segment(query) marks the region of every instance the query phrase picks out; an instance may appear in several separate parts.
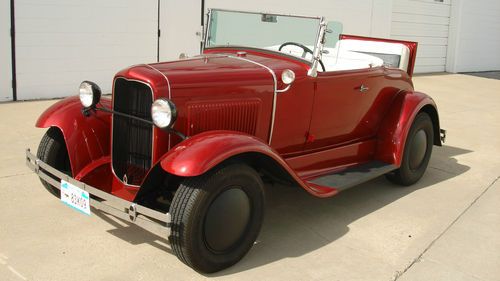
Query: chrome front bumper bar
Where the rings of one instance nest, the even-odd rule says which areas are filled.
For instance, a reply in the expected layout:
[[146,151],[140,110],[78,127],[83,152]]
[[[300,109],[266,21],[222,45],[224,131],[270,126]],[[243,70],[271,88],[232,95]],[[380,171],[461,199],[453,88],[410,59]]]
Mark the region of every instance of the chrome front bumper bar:
[[26,152],[26,165],[38,175],[42,179],[59,190],[60,188],[60,181],[64,180],[88,192],[95,197],[103,200],[101,201],[90,198],[90,205],[95,208],[143,228],[148,231],[158,235],[164,238],[168,238],[170,234],[171,218],[170,213],[163,213],[129,201],[120,198],[79,181],[57,170],[39,159],[27,149]]

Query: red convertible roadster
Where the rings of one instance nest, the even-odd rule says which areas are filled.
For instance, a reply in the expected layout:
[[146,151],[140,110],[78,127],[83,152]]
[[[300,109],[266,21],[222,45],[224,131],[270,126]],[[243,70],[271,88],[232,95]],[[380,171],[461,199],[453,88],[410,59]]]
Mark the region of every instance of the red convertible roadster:
[[406,186],[416,182],[424,175],[434,145],[441,146],[445,133],[440,127],[437,108],[431,97],[413,90],[412,78],[418,43],[345,35],[341,35],[341,25],[321,17],[294,16],[221,10],[209,10],[201,55],[167,62],[136,65],[119,71],[114,78],[111,98],[101,96],[101,90],[94,82],[81,82],[79,97],[69,97],[54,104],[40,116],[35,126],[48,129],[41,141],[36,155],[26,150],[27,165],[39,175],[44,186],[69,206],[90,215],[90,205],[169,239],[174,252],[182,262],[200,272],[214,272],[236,264],[249,250],[258,236],[264,213],[264,179],[289,183],[303,189],[313,196],[324,198],[382,175],[392,182]]

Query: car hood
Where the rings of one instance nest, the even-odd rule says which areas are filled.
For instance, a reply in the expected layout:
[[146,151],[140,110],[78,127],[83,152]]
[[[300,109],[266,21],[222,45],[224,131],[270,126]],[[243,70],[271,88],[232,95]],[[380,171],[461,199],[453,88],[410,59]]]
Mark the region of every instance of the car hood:
[[[296,74],[296,80],[300,80],[307,76],[307,66],[292,60],[285,59],[280,56],[273,57],[269,55],[249,54],[228,53],[207,54],[178,61],[137,65],[118,72],[116,77],[145,83],[149,85],[153,94],[153,100],[160,98],[170,98],[176,106],[178,115],[174,128],[188,136],[192,136],[203,131],[220,130],[240,131],[264,140],[268,139],[271,128],[277,95],[277,90],[287,87],[281,83],[281,73],[286,69],[292,69]],[[113,92],[113,96],[121,94]]]
[[239,83],[242,84],[274,84],[274,79],[272,74],[267,68],[252,61],[224,55],[205,55],[198,57],[178,61],[150,64],[149,66],[162,73],[167,79],[173,92],[177,89],[204,87],[209,87],[221,84],[221,83],[234,85]]
[[[185,89],[218,87],[223,85],[229,87],[233,86],[240,87],[259,85],[270,85],[274,87],[281,88],[281,74],[284,69],[292,69],[296,74],[296,79],[300,79],[307,75],[307,66],[301,63],[279,57],[265,56],[257,54],[245,54],[244,56],[234,53],[219,53],[217,54],[206,54],[186,59],[175,61],[132,66],[118,73],[117,77],[123,77],[127,78],[138,79],[153,85],[153,87],[163,84],[168,87],[169,91],[168,97],[173,98],[185,91],[176,91],[176,89]],[[165,96],[163,90],[161,96]]]

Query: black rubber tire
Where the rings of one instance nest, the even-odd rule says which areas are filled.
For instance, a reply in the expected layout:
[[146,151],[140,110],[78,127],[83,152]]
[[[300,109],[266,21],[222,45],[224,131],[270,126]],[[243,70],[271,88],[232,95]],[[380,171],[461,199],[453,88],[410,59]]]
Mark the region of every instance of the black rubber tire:
[[[45,134],[42,138],[39,145],[37,152],[37,158],[49,165],[66,174],[71,176],[71,168],[68,154],[64,138],[61,132],[58,128],[52,127]],[[44,180],[40,178],[43,185],[50,193],[57,197],[60,197],[60,190],[54,187]]]
[[[429,115],[424,112],[420,112],[416,117],[411,127],[406,140],[404,149],[402,162],[400,168],[386,175],[386,178],[393,183],[403,186],[408,186],[413,184],[420,180],[427,168],[432,152],[434,136],[433,124]],[[426,146],[425,153],[422,160],[420,160],[417,168],[412,168],[410,162],[412,147],[417,135],[421,131],[425,132]]]
[[[202,273],[213,273],[234,265],[250,250],[258,236],[261,227],[264,214],[264,194],[263,183],[258,173],[250,167],[244,164],[233,164],[217,168],[201,176],[185,179],[180,185],[174,196],[170,210],[172,217],[172,231],[169,239],[175,254],[181,261],[195,270]],[[242,191],[246,194],[249,208],[247,223],[242,227],[243,231],[236,235],[236,241],[225,250],[218,252],[211,249],[208,244],[205,232],[206,228],[205,224],[213,202],[222,197],[218,195],[229,190],[235,190]],[[224,225],[224,231],[231,225]],[[224,209],[224,214],[228,214],[227,209]]]

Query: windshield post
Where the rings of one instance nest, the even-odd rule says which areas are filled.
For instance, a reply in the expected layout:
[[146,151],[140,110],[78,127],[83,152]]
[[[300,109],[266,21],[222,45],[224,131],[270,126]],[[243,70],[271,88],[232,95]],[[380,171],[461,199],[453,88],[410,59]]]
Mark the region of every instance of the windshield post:
[[315,48],[313,54],[313,60],[312,65],[308,72],[308,75],[312,77],[316,77],[317,75],[317,70],[319,62],[321,59],[323,51],[325,40],[324,41],[326,30],[327,24],[325,18],[321,17],[317,40]]
[[210,30],[209,31],[210,25],[210,21],[212,9],[209,8],[207,14],[205,25],[203,30],[204,32],[202,40],[203,41],[201,50],[200,54],[203,54],[204,51],[206,46]]

